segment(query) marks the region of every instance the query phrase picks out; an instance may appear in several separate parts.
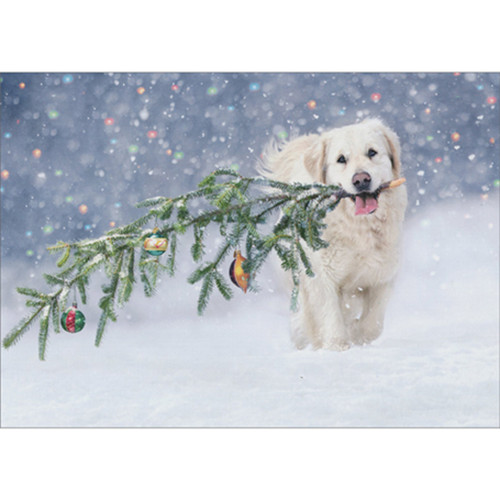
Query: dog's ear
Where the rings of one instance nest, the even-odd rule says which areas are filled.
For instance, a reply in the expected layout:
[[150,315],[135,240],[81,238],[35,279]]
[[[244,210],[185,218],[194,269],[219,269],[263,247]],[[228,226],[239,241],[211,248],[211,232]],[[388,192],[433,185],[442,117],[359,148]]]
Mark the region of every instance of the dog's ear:
[[400,176],[401,170],[401,162],[400,158],[401,154],[400,143],[399,139],[395,132],[386,126],[385,125],[381,125],[383,133],[388,144],[390,157],[392,163],[392,167],[394,174],[396,178]]
[[307,170],[314,180],[316,182],[326,183],[326,173],[324,168],[326,152],[326,145],[324,140],[319,137],[317,137],[311,145],[306,150],[304,154],[304,164]]

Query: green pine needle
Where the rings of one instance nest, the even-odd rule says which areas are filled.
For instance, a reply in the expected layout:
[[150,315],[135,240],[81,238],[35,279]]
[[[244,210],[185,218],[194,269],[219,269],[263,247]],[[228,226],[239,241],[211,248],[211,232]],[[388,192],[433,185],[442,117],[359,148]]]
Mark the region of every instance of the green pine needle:
[[39,343],[39,359],[43,361],[45,358],[46,347],[48,336],[49,318],[50,310],[50,306],[45,306],[42,311],[42,314],[40,322]]
[[232,299],[233,295],[233,291],[232,290],[227,282],[220,272],[216,271],[214,273],[214,279],[217,287],[222,296],[227,300],[228,300]]
[[9,333],[2,341],[3,347],[6,348],[16,344],[20,339],[29,329],[32,325],[35,319],[37,318],[44,308],[46,304],[40,306],[37,310],[30,315],[22,319]]
[[212,272],[204,278],[200,292],[197,309],[200,316],[202,315],[206,308],[211,294],[213,290],[214,276]]

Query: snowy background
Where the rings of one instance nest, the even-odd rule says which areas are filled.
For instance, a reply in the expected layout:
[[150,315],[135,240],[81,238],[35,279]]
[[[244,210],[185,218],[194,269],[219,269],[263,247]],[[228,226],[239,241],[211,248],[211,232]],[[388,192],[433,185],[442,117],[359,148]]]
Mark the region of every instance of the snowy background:
[[402,141],[402,158],[410,199],[405,230],[404,261],[382,337],[373,345],[340,353],[293,350],[288,339],[288,297],[282,293],[270,268],[265,271],[260,294],[239,294],[229,303],[214,297],[202,319],[196,315],[197,290],[184,281],[190,269],[189,261],[181,262],[177,278],[162,282],[157,298],[145,300],[138,290],[115,324],[111,325],[99,350],[92,345],[99,312],[95,299],[85,308],[88,324],[80,335],[51,335],[46,363],[37,361],[37,328],[32,328],[16,346],[2,352],[2,426],[243,427],[490,427],[499,425],[499,173],[498,152],[499,130],[499,74],[301,74],[2,74],[1,84],[2,336],[24,315],[21,299],[13,292],[17,285],[36,286],[44,269],[55,264],[44,248],[55,241],[97,236],[142,214],[133,204],[154,195],[175,195],[192,188],[215,167],[235,165],[251,176],[260,152],[271,137],[288,138],[358,121],[376,115],[397,131]]

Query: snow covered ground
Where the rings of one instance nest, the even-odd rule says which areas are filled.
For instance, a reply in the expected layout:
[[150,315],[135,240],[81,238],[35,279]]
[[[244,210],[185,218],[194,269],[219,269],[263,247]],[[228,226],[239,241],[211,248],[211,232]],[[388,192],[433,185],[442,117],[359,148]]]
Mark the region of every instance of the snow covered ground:
[[[52,334],[45,363],[37,360],[37,328],[33,328],[15,347],[2,351],[1,422],[6,427],[499,427],[499,205],[498,192],[485,199],[479,196],[423,208],[407,219],[403,265],[388,312],[383,336],[373,345],[342,352],[294,351],[288,337],[288,296],[278,293],[272,275],[264,279],[260,294],[239,293],[228,303],[214,296],[203,318],[196,315],[196,289],[186,283],[182,268],[177,279],[163,281],[156,299],[145,299],[138,292],[109,329],[100,348],[93,346],[98,311],[90,306],[85,308],[88,324],[80,335]],[[12,296],[14,272],[5,265],[2,278],[2,336],[20,319],[20,302]]]

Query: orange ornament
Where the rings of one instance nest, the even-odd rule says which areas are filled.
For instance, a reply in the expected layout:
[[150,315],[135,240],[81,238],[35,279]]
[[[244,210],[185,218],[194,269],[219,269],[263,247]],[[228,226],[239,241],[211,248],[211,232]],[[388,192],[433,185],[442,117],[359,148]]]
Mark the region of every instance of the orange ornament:
[[232,282],[246,293],[248,286],[249,278],[249,274],[244,272],[242,266],[243,262],[247,259],[242,256],[240,251],[236,250],[234,253],[235,260],[231,264],[229,272],[230,277]]

